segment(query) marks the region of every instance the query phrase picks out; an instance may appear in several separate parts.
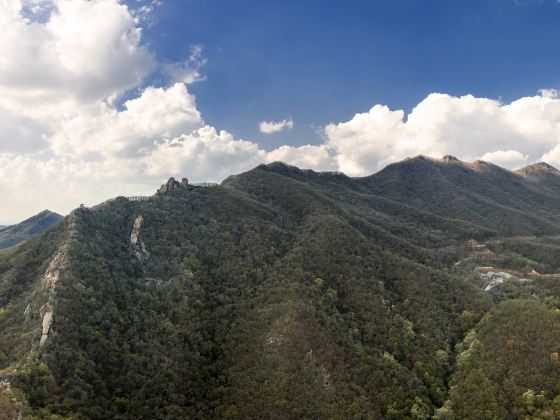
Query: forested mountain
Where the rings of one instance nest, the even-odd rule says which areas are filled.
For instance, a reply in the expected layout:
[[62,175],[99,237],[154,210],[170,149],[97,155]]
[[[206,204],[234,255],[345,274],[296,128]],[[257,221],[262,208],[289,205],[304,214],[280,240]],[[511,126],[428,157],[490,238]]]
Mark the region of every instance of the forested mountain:
[[7,227],[0,227],[0,249],[8,248],[16,245],[30,238],[38,235],[44,232],[63,219],[61,215],[45,210],[30,218],[18,224]]
[[[556,171],[548,170],[544,182],[530,170],[514,173],[484,162],[465,163],[448,156],[441,160],[417,157],[390,166],[366,178],[351,178],[339,173],[319,173],[274,162],[226,179],[221,185],[201,187],[172,179],[153,196],[133,199],[119,197],[92,208],[78,208],[52,229],[12,249],[0,252],[0,367],[4,383],[0,391],[0,408],[9,417],[21,414],[30,418],[423,418],[560,418],[560,282],[554,276],[560,251],[560,199],[554,193]],[[485,282],[494,275],[472,269],[470,265],[496,265],[507,272],[495,286]]]

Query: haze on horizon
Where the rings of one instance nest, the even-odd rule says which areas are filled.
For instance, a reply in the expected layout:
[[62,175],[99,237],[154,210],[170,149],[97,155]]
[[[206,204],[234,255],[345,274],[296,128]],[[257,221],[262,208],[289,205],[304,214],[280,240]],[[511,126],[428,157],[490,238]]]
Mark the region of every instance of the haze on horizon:
[[18,222],[46,208],[63,214],[82,203],[92,205],[113,196],[151,194],[169,176],[186,176],[192,181],[218,181],[262,163],[280,160],[304,168],[341,171],[352,176],[370,175],[392,162],[420,154],[437,157],[449,154],[466,161],[481,159],[512,169],[542,160],[560,166],[560,57],[553,53],[560,35],[560,5],[557,1],[481,0],[450,5],[443,1],[376,1],[324,2],[321,7],[293,0],[266,6],[252,0],[237,8],[226,1],[0,0],[0,23],[4,29],[0,44],[0,115],[0,225]]

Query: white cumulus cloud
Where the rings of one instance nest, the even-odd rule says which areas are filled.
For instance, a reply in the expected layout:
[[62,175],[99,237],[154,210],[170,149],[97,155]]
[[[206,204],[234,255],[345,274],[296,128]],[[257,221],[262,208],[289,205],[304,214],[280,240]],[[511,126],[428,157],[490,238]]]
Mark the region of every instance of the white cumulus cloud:
[[271,121],[264,121],[259,124],[259,129],[261,133],[267,134],[271,134],[280,132],[286,130],[291,130],[294,124],[291,118],[285,119],[277,122]]
[[115,155],[122,157],[132,157],[148,153],[156,147],[155,143],[160,140],[174,137],[201,127],[203,123],[201,116],[196,107],[195,100],[183,83],[177,83],[168,88],[147,87],[139,96],[124,103],[122,112],[103,102],[99,102],[93,109],[83,110],[62,121],[51,139],[52,148],[57,154],[81,157],[96,154],[109,158]]
[[496,164],[500,166],[509,167],[517,167],[526,163],[529,155],[524,155],[519,152],[515,150],[508,150],[506,151],[500,150],[492,152],[486,153],[478,159]]
[[269,162],[279,161],[286,162],[301,168],[319,170],[336,170],[338,169],[335,161],[325,145],[314,146],[312,145],[306,145],[298,147],[284,145],[266,154],[266,161]]
[[23,15],[23,3],[19,0],[2,0],[4,4],[0,11],[0,23],[2,30],[0,41],[0,104],[32,117],[51,117],[53,113],[63,114],[77,105],[97,100],[102,100],[138,85],[155,66],[154,57],[140,44],[141,30],[127,8],[116,0],[54,0],[50,3],[53,9],[46,22],[31,20]]

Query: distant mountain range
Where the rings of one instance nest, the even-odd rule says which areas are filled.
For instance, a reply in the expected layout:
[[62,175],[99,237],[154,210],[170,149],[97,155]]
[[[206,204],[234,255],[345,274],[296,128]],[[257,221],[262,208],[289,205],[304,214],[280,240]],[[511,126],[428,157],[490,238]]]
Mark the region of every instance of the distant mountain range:
[[475,236],[538,234],[559,232],[560,224],[560,197],[557,193],[560,189],[560,172],[545,163],[538,163],[513,172],[483,161],[468,163],[462,162],[451,156],[446,156],[440,160],[420,156],[390,165],[375,175],[358,180],[362,184],[366,184],[369,192],[449,219],[462,220],[475,224],[480,230]]
[[414,419],[560,418],[560,173],[543,162],[512,172],[485,162],[464,163],[451,156],[435,159],[420,156],[390,165],[374,175],[357,179],[333,172],[320,173],[279,163],[265,164],[213,186],[197,186],[171,179],[151,197],[115,198],[92,208],[78,208],[50,230],[0,254],[0,373],[5,385],[0,388],[0,406],[8,415],[48,418],[337,418]]
[[15,225],[6,227],[0,225],[0,249],[8,248],[17,245],[26,240],[42,233],[63,219],[63,216],[52,212],[48,210],[45,210],[34,216]]

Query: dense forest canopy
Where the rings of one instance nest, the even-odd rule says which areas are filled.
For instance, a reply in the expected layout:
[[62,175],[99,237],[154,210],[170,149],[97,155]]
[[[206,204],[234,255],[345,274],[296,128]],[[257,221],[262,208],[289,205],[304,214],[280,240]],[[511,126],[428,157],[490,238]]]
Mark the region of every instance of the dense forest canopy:
[[19,413],[30,418],[416,418],[559,418],[560,410],[560,285],[558,257],[560,253],[560,177],[546,168],[516,173],[482,162],[468,164],[452,159],[436,160],[420,157],[397,163],[370,177],[351,178],[339,173],[315,173],[275,162],[229,178],[217,186],[194,186],[172,180],[154,196],[132,200],[120,197],[92,208],[78,208],[53,229],[0,254],[0,410],[12,417]]

